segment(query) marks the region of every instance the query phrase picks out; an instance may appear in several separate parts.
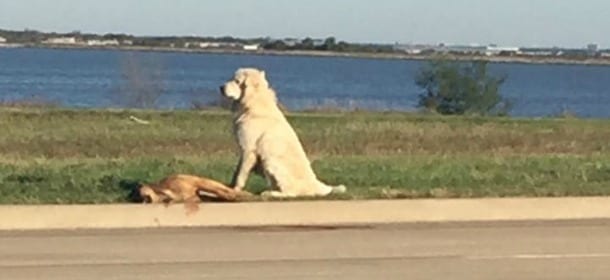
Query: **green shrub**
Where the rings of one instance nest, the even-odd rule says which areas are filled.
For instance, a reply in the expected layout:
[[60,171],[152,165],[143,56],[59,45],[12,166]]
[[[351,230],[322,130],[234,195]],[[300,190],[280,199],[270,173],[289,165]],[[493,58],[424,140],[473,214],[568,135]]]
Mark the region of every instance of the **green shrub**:
[[483,61],[463,62],[453,62],[445,60],[436,60],[429,63],[420,70],[415,79],[415,84],[423,90],[419,97],[419,106],[442,114],[455,115],[473,114],[480,115],[506,115],[510,109],[510,102],[500,95],[499,90],[505,79],[504,77],[495,77],[489,74],[487,68],[487,62]]

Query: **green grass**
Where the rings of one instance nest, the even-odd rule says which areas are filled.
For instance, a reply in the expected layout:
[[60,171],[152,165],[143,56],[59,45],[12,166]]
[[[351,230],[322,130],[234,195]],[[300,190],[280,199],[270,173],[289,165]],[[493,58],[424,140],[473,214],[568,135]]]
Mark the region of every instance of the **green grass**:
[[[289,119],[299,134],[319,177],[327,183],[348,185],[348,193],[333,199],[452,197],[558,196],[610,195],[610,121],[606,120],[448,117],[393,113],[319,113],[291,114]],[[172,111],[129,111],[38,109],[0,109],[0,183],[0,204],[81,203],[104,203],[127,202],[129,191],[139,182],[151,182],[176,172],[202,175],[228,182],[236,161],[236,146],[231,135],[230,115],[222,112]],[[265,188],[262,179],[252,174],[248,187],[256,193]],[[130,115],[151,121],[151,125],[141,125],[129,120]]]

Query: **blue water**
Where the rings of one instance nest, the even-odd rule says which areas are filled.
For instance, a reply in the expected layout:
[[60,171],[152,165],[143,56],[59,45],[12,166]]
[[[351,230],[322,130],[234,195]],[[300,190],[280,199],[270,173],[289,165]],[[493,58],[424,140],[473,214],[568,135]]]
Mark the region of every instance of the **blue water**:
[[[159,72],[153,79],[164,87],[163,93],[156,105],[162,108],[190,108],[194,102],[209,102],[218,99],[218,86],[231,76],[238,67],[253,66],[265,69],[269,80],[278,93],[280,100],[290,109],[299,109],[321,106],[333,106],[382,110],[415,110],[419,90],[412,80],[422,63],[417,61],[344,58],[173,53],[90,50],[18,49],[0,49],[0,99],[5,100],[21,99],[36,96],[70,107],[117,107],[124,106],[117,94],[134,87],[126,86],[125,77],[127,70],[126,61],[135,61],[144,73]],[[582,117],[610,118],[610,66],[501,64],[491,64],[491,73],[508,76],[507,80],[500,92],[514,103],[511,116],[547,116],[556,114],[563,110],[568,110]]]

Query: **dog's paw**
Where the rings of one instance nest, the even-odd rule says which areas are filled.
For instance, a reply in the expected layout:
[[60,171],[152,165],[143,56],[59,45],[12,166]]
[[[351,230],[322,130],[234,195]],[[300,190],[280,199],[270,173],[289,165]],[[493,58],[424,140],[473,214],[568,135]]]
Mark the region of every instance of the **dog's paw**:
[[284,198],[291,198],[296,196],[292,195],[283,192],[277,191],[265,191],[260,195],[263,199]]
[[274,193],[276,191],[265,191],[260,194],[260,196],[261,198],[266,199],[270,199],[276,197]]
[[341,194],[346,192],[347,190],[346,186],[342,185],[340,185],[332,187],[332,189],[331,193],[334,194]]

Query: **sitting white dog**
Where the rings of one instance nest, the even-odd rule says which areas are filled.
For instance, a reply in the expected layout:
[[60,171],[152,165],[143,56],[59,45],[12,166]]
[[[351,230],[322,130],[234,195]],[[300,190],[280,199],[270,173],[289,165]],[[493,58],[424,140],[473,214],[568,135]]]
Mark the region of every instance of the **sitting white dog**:
[[221,93],[226,97],[234,101],[234,133],[240,148],[240,160],[233,176],[232,186],[238,191],[244,188],[250,172],[257,164],[262,170],[264,175],[272,190],[264,192],[262,196],[281,197],[318,196],[325,196],[331,193],[342,193],[346,191],[346,187],[342,185],[334,187],[326,185],[318,180],[314,172],[297,135],[279,108],[275,92],[270,88],[265,76],[265,72],[254,68],[243,68],[237,70],[232,79],[221,86]]

